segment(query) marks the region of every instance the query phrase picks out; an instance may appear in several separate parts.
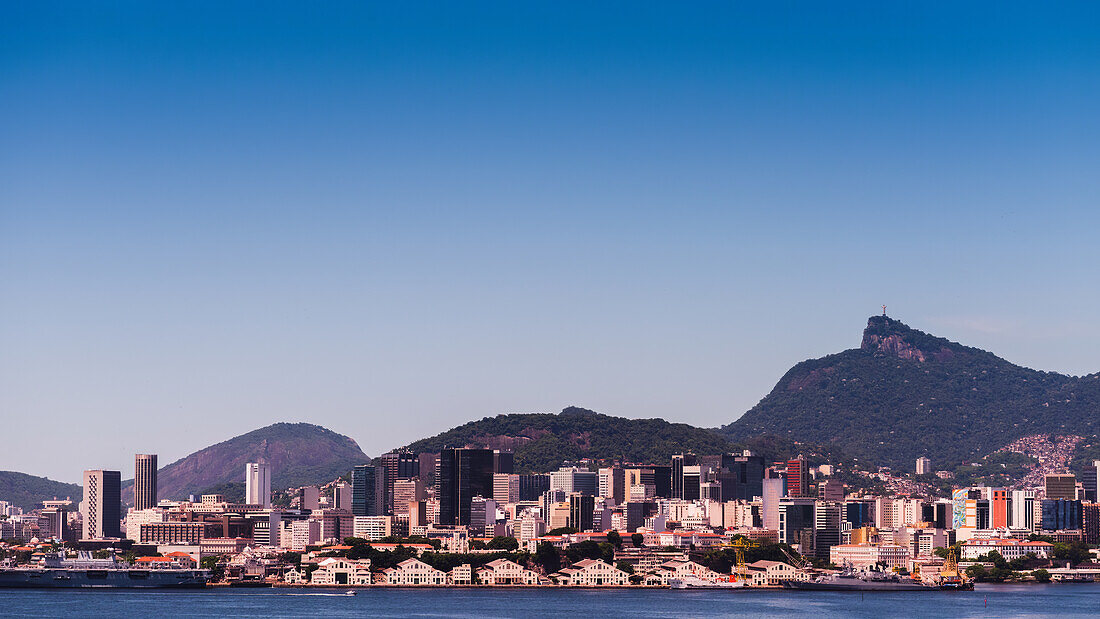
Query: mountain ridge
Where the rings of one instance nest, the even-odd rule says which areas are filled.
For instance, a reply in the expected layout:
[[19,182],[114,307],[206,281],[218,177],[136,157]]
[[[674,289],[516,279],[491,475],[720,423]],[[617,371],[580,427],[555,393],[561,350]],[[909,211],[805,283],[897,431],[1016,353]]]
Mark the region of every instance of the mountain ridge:
[[[272,465],[272,489],[326,482],[351,469],[354,465],[369,462],[369,458],[351,438],[315,424],[279,422],[226,440],[196,451],[159,469],[158,474],[158,497],[163,498],[184,498],[189,495],[243,484],[245,463],[265,461]],[[123,491],[123,502],[132,500],[132,485]]]
[[1076,377],[1018,366],[989,352],[920,331],[886,316],[870,316],[859,347],[796,363],[755,407],[721,429],[732,441],[769,433],[797,441],[833,446],[850,454],[886,465],[910,467],[917,456],[926,455],[939,465],[953,465],[985,455],[1023,436],[1035,434],[1095,434],[1100,427],[1100,373]]
[[607,415],[571,405],[558,413],[510,413],[468,422],[431,437],[418,440],[404,447],[416,451],[438,452],[440,448],[469,446],[514,450],[517,471],[544,472],[557,469],[562,462],[583,459],[606,460],[619,458],[630,461],[650,463],[663,463],[675,453],[692,450],[698,453],[722,453],[735,447],[725,436],[713,430],[659,419],[631,419]]

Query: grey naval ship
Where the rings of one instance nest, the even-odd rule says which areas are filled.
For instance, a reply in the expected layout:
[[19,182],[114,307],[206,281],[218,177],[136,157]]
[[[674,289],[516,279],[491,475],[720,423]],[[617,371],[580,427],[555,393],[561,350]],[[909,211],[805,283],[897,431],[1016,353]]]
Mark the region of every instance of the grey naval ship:
[[938,587],[908,578],[903,578],[896,574],[867,570],[854,570],[849,568],[838,573],[825,575],[806,581],[785,581],[783,587],[793,589],[839,591],[936,591]]
[[67,559],[63,552],[46,554],[37,564],[26,566],[0,566],[0,588],[124,588],[128,589],[145,588],[204,588],[211,573],[207,570],[182,568],[138,567],[118,561],[113,557],[105,559],[95,559],[90,553],[82,552],[74,559]]

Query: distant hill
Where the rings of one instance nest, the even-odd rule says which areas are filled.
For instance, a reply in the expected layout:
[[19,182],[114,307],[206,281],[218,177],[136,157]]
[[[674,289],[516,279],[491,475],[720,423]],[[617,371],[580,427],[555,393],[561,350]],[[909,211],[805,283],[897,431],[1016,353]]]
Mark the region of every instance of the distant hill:
[[[221,491],[236,496],[243,482],[246,463],[264,460],[272,466],[272,489],[327,482],[348,471],[355,465],[370,462],[354,440],[317,425],[305,423],[278,423],[233,438],[193,453],[160,469],[158,473],[158,494],[160,498],[185,498],[190,494]],[[123,503],[132,501],[132,485],[123,491]]]
[[564,460],[621,458],[628,461],[651,463],[668,463],[672,454],[689,451],[701,454],[718,454],[735,448],[727,438],[715,431],[657,419],[630,419],[610,416],[570,406],[559,413],[506,414],[467,423],[430,438],[423,439],[406,446],[416,452],[438,452],[441,448],[470,446],[514,450],[517,470],[543,472],[557,469]]
[[790,440],[831,446],[870,463],[912,470],[916,457],[929,456],[936,468],[948,468],[987,454],[1023,436],[1046,433],[1094,436],[1100,429],[1100,373],[1079,378],[1017,366],[993,354],[921,332],[884,315],[869,318],[860,347],[797,364],[782,377],[771,392],[743,416],[722,429],[734,441],[769,433]]
[[44,500],[59,499],[71,499],[76,506],[83,498],[82,487],[78,485],[55,481],[42,477],[38,477],[18,472],[6,471],[0,471],[0,500],[4,500],[22,508],[26,511],[34,508]]

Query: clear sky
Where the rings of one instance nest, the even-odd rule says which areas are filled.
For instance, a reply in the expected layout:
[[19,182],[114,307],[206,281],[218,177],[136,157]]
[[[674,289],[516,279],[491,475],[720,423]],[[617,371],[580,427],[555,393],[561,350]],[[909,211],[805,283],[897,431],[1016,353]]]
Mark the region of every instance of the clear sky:
[[989,350],[1029,367],[1079,374],[1100,370],[1100,113],[1100,11],[1097,4],[821,3],[410,3],[3,3],[0,17],[0,467],[75,482],[84,468],[118,468],[130,476],[133,452],[157,452],[164,464],[214,442],[277,421],[310,421],[351,436],[371,455],[482,416],[576,405],[627,417],[659,417],[706,426],[729,423],[758,401],[793,363],[858,345],[865,320],[882,305],[909,325]]

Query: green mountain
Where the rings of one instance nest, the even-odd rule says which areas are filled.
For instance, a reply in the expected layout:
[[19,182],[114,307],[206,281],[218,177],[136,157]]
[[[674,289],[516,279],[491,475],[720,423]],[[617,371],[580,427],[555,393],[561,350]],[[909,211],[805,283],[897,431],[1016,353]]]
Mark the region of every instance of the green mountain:
[[743,416],[722,429],[733,441],[768,434],[795,441],[824,445],[870,463],[911,470],[917,457],[928,456],[936,468],[952,468],[957,464],[979,458],[1023,436],[1048,433],[1093,436],[1100,430],[1100,374],[1077,377],[1019,367],[993,354],[921,332],[885,316],[870,317],[860,347],[797,364],[783,376],[773,390]]
[[516,470],[526,472],[543,472],[557,469],[564,460],[620,458],[627,461],[650,463],[667,463],[672,454],[689,451],[701,454],[718,454],[735,448],[728,439],[715,431],[657,419],[629,419],[610,416],[570,406],[560,413],[506,414],[467,423],[430,438],[423,439],[406,446],[415,452],[437,452],[444,447],[479,447],[515,450]]
[[[317,425],[305,423],[278,423],[233,438],[193,453],[160,469],[158,473],[158,494],[160,498],[185,498],[190,494],[198,495],[207,492],[218,492],[234,496],[242,494],[245,466],[249,462],[265,461],[271,465],[273,489],[325,483],[348,471],[355,465],[370,462],[354,440]],[[123,503],[132,501],[132,485],[123,491]]]
[[4,500],[22,508],[26,511],[34,508],[44,500],[59,499],[70,499],[74,502],[74,506],[82,500],[83,495],[81,486],[52,480],[12,471],[0,471],[0,500]]

